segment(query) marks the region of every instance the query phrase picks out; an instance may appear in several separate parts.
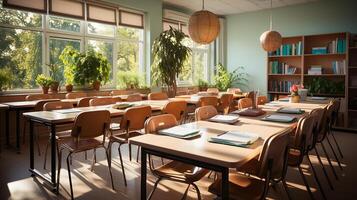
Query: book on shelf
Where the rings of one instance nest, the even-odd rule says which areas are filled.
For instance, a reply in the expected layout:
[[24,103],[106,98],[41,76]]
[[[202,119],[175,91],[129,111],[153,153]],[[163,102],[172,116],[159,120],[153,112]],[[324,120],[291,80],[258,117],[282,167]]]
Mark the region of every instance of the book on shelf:
[[267,54],[270,56],[281,56],[298,55],[302,55],[302,43],[300,40],[299,42],[290,44],[282,44],[276,51],[270,52]]
[[346,41],[345,39],[337,38],[336,39],[328,43],[327,48],[327,53],[334,54],[342,54],[346,52]]
[[269,91],[276,92],[290,92],[290,87],[295,84],[300,84],[300,81],[292,81],[276,80],[270,80],[268,83],[268,84]]
[[312,54],[316,55],[323,54],[327,54],[327,47],[313,47],[312,50]]
[[270,61],[269,64],[269,69],[270,69],[269,73],[272,74],[295,74],[296,70],[296,67],[291,66],[288,64],[283,62],[281,63],[278,61]]
[[313,66],[315,65],[311,66],[310,67],[308,71],[308,75],[321,75],[323,71],[323,70],[322,66],[317,65]]
[[344,60],[340,61],[333,61],[332,64],[332,68],[333,74],[345,74],[346,72],[346,61]]

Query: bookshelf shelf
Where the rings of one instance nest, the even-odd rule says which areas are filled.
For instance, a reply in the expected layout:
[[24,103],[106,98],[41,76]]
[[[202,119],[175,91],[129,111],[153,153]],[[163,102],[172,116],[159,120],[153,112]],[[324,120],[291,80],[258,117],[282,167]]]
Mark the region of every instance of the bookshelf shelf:
[[323,74],[317,75],[305,74],[303,75],[309,77],[319,76],[323,76],[338,77],[344,77],[347,75],[343,74]]
[[288,55],[284,56],[267,56],[270,58],[300,58],[303,56],[301,55]]
[[349,47],[349,49],[357,49],[357,47]]
[[344,53],[342,54],[304,54],[304,56],[309,57],[320,57],[335,56],[346,56],[346,54]]
[[301,76],[301,74],[267,74],[270,76]]

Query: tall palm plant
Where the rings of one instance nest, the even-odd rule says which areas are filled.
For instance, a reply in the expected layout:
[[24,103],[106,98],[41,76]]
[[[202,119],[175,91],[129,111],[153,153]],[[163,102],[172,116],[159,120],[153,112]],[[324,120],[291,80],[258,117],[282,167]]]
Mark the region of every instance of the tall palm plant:
[[170,98],[176,95],[177,86],[177,82],[176,80],[179,74],[182,72],[184,63],[187,60],[191,53],[191,49],[183,44],[183,40],[189,36],[180,31],[171,27],[170,29],[163,32],[155,39],[152,50],[154,57],[154,61],[151,68],[152,72],[152,77],[153,83],[158,84],[160,83],[167,87]]

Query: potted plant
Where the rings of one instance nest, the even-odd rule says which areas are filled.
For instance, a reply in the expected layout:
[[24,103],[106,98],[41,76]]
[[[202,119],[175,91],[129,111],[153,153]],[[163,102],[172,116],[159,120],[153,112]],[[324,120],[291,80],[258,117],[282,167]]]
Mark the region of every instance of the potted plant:
[[232,87],[234,85],[239,85],[237,84],[244,85],[247,80],[245,77],[246,77],[246,73],[239,71],[244,69],[243,67],[239,67],[232,71],[231,73],[227,71],[225,67],[220,63],[216,66],[217,70],[215,77],[214,75],[214,79],[215,87],[217,88],[221,91],[227,91],[227,89]]
[[140,86],[141,81],[141,77],[135,72],[127,71],[128,72],[123,71],[119,71],[117,74],[117,88],[120,89],[138,89]]
[[48,77],[43,74],[39,74],[36,78],[36,83],[40,86],[41,86],[43,93],[44,94],[48,94],[49,87],[50,87],[53,81],[51,77]]
[[12,83],[13,79],[13,74],[9,68],[2,68],[4,69],[0,69],[0,92],[1,92],[9,88],[11,88]]
[[300,101],[300,97],[298,93],[299,89],[298,85],[295,85],[295,84],[291,86],[290,90],[291,94],[289,100],[292,103],[298,103]]
[[72,92],[73,91],[74,75],[74,70],[76,67],[77,59],[78,61],[80,53],[71,46],[67,46],[62,52],[60,56],[59,57],[62,62],[64,66],[64,74],[66,91],[68,92]]
[[54,93],[58,93],[60,82],[61,77],[60,76],[60,66],[57,64],[50,64],[48,65],[49,69],[50,76],[52,80],[52,82],[50,86],[51,92]]
[[198,81],[198,85],[199,91],[207,91],[208,86],[208,82],[204,80],[200,79]]
[[153,63],[151,67],[153,83],[157,85],[160,83],[167,87],[169,96],[173,98],[176,94],[177,88],[177,83],[176,79],[183,69],[184,63],[187,60],[191,53],[191,49],[183,44],[183,40],[189,37],[179,30],[171,28],[163,32],[155,39],[152,49],[154,59]]

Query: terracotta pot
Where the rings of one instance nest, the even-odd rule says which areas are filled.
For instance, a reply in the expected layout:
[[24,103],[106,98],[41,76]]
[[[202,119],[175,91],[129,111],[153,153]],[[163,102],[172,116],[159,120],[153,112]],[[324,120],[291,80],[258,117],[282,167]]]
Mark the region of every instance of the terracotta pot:
[[68,92],[72,92],[73,90],[73,85],[71,84],[69,84],[65,86],[66,88],[67,93]]
[[53,82],[50,87],[52,93],[58,93],[59,86],[59,82]]
[[199,87],[199,91],[207,91],[208,87]]
[[48,94],[49,89],[48,85],[47,87],[43,86],[41,87],[42,89],[42,93],[44,94]]
[[300,101],[300,96],[298,95],[293,95],[295,96],[291,96],[289,100],[291,103],[299,103]]
[[92,85],[94,90],[99,91],[100,89],[100,82],[99,81],[95,81],[95,83],[94,81]]

